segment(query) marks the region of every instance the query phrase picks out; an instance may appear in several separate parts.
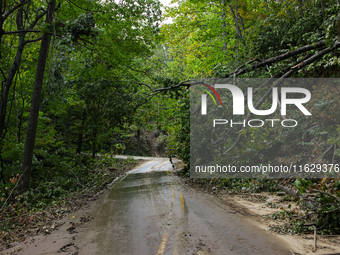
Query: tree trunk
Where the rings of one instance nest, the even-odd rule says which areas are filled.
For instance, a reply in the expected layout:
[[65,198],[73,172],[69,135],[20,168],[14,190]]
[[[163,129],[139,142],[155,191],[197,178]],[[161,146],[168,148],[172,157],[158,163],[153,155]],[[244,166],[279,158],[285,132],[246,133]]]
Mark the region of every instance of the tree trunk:
[[303,1],[301,0],[299,0],[299,7],[300,13],[302,17],[304,16],[303,3]]
[[83,138],[83,132],[82,132],[79,134],[78,135],[77,148],[76,153],[79,154],[81,153],[82,142]]
[[[22,54],[24,49],[25,43],[25,34],[27,33],[19,33],[19,42],[17,52],[14,60],[7,76],[5,79],[4,85],[3,85],[1,93],[0,108],[0,142],[3,138],[4,140],[5,124],[6,114],[8,98],[9,93],[12,83],[17,71],[18,71],[21,62]],[[23,28],[23,10],[19,8],[17,15],[16,21],[18,30],[22,30]]]
[[97,130],[98,129],[94,128],[93,135],[92,151],[92,158],[95,159],[96,153],[96,140]]
[[240,40],[242,35],[240,29],[239,30],[238,19],[237,4],[237,0],[235,0],[235,14],[236,12],[235,19],[236,26],[239,36],[238,38],[237,36],[237,66],[239,66],[239,40]]
[[83,139],[83,132],[85,123],[86,111],[85,109],[83,112],[82,123],[81,130],[79,134],[78,133],[78,137],[77,148],[76,153],[80,154],[81,152],[82,143]]
[[17,110],[17,142],[20,143],[21,141],[21,136],[22,122],[24,111],[25,104],[25,100],[23,96],[22,99],[22,106],[20,114],[19,115],[19,110]]
[[323,2],[324,1],[320,0],[322,12],[323,17],[323,21],[325,21],[325,13],[324,9]]
[[[37,67],[35,80],[31,105],[25,145],[24,151],[23,162],[21,170],[22,175],[20,185],[21,191],[23,192],[28,191],[31,172],[33,154],[35,142],[38,120],[40,103],[40,99],[42,88],[45,68],[48,55],[49,47],[51,39],[51,33],[44,33],[42,38]],[[53,20],[54,13],[56,0],[51,0],[48,4],[48,8],[46,18],[46,23],[51,25]]]
[[222,22],[223,34],[223,51],[226,55],[227,42],[226,41],[226,23],[225,19],[226,17],[225,8],[226,6],[225,1],[222,1],[222,18],[223,24]]
[[140,129],[138,129],[137,132],[137,155],[140,156],[141,155],[140,150]]
[[[3,22],[3,17],[2,12],[3,14],[5,10],[5,6],[3,6],[3,0],[0,0],[0,11],[1,9],[0,18],[0,46],[2,41],[2,36],[3,36],[5,31],[3,30],[3,26],[4,20]],[[0,48],[0,60],[2,55],[1,47]]]

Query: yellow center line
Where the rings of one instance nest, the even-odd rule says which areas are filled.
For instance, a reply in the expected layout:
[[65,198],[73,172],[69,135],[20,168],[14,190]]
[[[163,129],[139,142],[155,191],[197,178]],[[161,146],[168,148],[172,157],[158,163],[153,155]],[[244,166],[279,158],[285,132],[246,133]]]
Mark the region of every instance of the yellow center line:
[[171,183],[172,191],[172,202],[171,200],[172,206],[174,204],[175,200],[175,192],[173,183]]
[[163,255],[165,248],[168,236],[168,232],[167,229],[166,229],[163,236],[161,243],[157,252],[157,255]]
[[181,192],[179,192],[180,200],[180,204],[182,213],[184,214],[184,208],[185,210],[184,205],[184,200],[183,193]]
[[[181,213],[183,218],[184,218],[185,212],[185,204],[183,193],[180,191],[178,191],[180,200]],[[179,254],[177,250],[177,249],[176,245],[174,251],[173,255],[177,255]]]
[[158,250],[157,253],[157,255],[163,255],[165,250],[166,245],[168,237],[168,233],[170,224],[170,221],[172,217],[172,213],[175,201],[175,192],[173,183],[171,181],[172,194],[171,207],[167,222],[163,236]]

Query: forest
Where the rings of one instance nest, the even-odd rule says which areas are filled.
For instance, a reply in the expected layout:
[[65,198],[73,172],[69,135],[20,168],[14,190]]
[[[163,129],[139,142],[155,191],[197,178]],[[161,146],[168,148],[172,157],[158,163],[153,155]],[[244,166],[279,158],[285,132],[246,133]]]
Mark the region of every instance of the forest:
[[[189,0],[173,0],[171,5],[165,7],[157,0],[45,0],[0,0],[0,60],[1,82],[0,121],[0,214],[1,235],[20,230],[20,226],[36,226],[51,208],[66,208],[70,202],[69,197],[93,194],[115,178],[116,174],[102,169],[132,168],[136,163],[132,160],[122,161],[112,158],[115,154],[176,157],[184,161],[181,176],[190,177],[190,82],[195,79],[216,78],[322,78],[334,81],[325,85],[316,83],[308,87],[313,96],[309,106],[313,114],[309,119],[292,112],[292,116],[299,119],[299,126],[293,129],[285,130],[280,127],[260,129],[253,128],[225,129],[226,141],[218,147],[223,157],[236,164],[284,163],[304,164],[309,163],[332,164],[340,163],[340,89],[338,85],[340,58],[340,8],[338,0],[213,0],[209,1]],[[296,233],[313,230],[315,226],[321,234],[340,234],[340,177],[331,178],[292,178],[280,179],[230,178],[200,179],[200,183],[212,185],[218,189],[230,189],[244,192],[283,191],[293,200],[298,201],[306,213],[302,215],[292,215],[282,211],[291,220],[290,225]],[[267,109],[270,104],[268,93],[272,90],[269,83],[258,88],[255,99],[257,108]],[[40,216],[34,219],[30,216],[33,212]],[[276,119],[286,118],[276,113]]]

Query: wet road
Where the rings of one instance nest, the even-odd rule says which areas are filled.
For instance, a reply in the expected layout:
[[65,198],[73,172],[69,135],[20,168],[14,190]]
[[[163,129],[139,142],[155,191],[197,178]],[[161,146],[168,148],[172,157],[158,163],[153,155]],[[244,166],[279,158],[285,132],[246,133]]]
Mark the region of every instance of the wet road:
[[191,189],[181,184],[180,180],[170,172],[172,168],[168,161],[155,160],[147,162],[116,182],[111,188],[110,192],[99,202],[92,214],[94,220],[83,225],[74,243],[79,247],[79,254],[114,254],[121,255],[126,254],[130,255],[171,254],[218,254],[239,254],[268,254],[273,255],[290,254],[288,246],[270,233],[257,227],[246,217],[234,212],[231,208],[221,203],[210,195],[195,192]]

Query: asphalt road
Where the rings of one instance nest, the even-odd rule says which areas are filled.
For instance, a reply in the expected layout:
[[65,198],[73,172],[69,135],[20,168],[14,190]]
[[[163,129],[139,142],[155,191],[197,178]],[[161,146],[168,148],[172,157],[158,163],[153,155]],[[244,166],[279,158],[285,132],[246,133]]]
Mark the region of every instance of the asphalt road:
[[189,254],[244,255],[248,254],[273,255],[290,254],[288,245],[270,233],[255,226],[248,217],[239,214],[210,195],[197,192],[183,184],[171,171],[171,166],[167,159],[151,159],[119,180],[110,188],[110,192],[101,199],[91,213],[94,219],[81,226],[74,243],[78,248],[79,254],[103,254],[132,255]]

